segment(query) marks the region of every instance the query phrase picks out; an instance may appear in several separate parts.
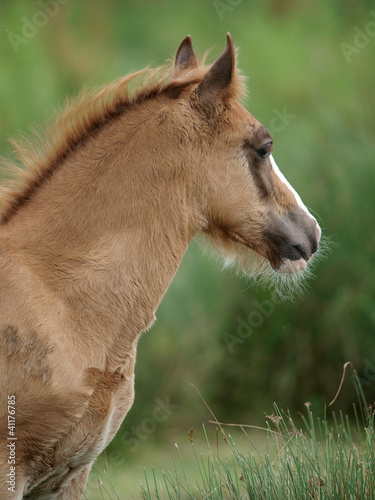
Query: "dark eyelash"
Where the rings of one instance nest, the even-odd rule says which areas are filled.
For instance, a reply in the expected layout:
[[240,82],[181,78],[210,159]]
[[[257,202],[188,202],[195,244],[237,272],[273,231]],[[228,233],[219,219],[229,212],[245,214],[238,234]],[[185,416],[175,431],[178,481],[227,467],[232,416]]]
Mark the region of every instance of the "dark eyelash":
[[268,143],[268,144],[259,149],[256,150],[257,154],[259,155],[261,159],[264,159],[271,154],[272,150],[272,143]]

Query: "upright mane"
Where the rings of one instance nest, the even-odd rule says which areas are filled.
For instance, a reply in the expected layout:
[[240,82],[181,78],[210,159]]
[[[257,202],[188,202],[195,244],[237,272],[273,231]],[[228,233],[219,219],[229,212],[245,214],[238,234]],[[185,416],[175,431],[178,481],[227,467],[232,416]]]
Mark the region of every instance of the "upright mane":
[[[0,167],[6,179],[0,187],[0,224],[5,224],[33,195],[53,174],[70,154],[109,123],[128,110],[163,93],[167,93],[171,96],[180,94],[181,90],[192,84],[201,82],[208,70],[203,59],[197,67],[174,76],[172,64],[168,63],[158,68],[146,68],[134,73],[129,74],[103,86],[89,91],[85,88],[77,98],[68,99],[62,109],[56,112],[46,131],[31,130],[31,138],[22,137],[10,140],[16,155],[16,161],[2,159]],[[241,78],[237,77],[236,93],[238,97],[242,94]]]

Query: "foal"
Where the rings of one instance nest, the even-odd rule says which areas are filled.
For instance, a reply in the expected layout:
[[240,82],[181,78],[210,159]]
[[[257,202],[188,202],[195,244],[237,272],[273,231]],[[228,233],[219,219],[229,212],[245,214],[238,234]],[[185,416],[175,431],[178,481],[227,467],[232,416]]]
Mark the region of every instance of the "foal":
[[[154,74],[146,70],[108,85],[95,95],[83,95],[65,110],[40,151],[18,143],[19,156],[26,167],[2,196],[0,239],[0,499],[80,499],[92,462],[112,439],[133,402],[134,365],[138,336],[153,323],[157,308],[170,283],[194,234],[204,234],[230,255],[238,255],[244,265],[254,261],[256,268],[270,267],[277,273],[299,273],[307,267],[318,246],[321,230],[296,193],[281,174],[271,154],[273,141],[265,128],[238,102],[244,88],[235,67],[235,51],[229,33],[225,51],[210,68],[197,62],[189,35],[179,45],[171,74],[164,67]],[[131,81],[142,74],[145,79],[134,91],[130,90]]]

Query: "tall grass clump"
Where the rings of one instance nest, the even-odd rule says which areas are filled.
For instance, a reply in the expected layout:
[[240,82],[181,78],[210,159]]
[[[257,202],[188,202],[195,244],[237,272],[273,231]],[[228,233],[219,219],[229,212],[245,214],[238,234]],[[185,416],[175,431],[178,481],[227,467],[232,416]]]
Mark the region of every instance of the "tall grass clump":
[[[299,425],[289,412],[282,411],[275,403],[272,413],[266,417],[266,425],[263,429],[266,435],[266,449],[262,450],[252,441],[249,429],[255,427],[250,425],[223,424],[214,419],[222,443],[219,448],[219,441],[213,448],[204,429],[208,448],[207,453],[196,453],[192,429],[189,434],[196,463],[196,477],[188,477],[180,452],[175,470],[163,473],[159,479],[154,471],[151,475],[144,472],[140,494],[132,497],[143,500],[226,499],[251,499],[276,500],[281,499],[375,499],[375,454],[374,407],[366,404],[357,376],[354,371],[354,380],[360,403],[358,407],[354,405],[354,416],[352,420],[341,412],[328,414],[325,408],[322,418],[314,416],[310,403],[306,403],[306,413],[298,417]],[[241,452],[228,431],[232,427],[240,427],[249,443],[249,453]],[[222,450],[222,446],[226,446],[226,456]]]

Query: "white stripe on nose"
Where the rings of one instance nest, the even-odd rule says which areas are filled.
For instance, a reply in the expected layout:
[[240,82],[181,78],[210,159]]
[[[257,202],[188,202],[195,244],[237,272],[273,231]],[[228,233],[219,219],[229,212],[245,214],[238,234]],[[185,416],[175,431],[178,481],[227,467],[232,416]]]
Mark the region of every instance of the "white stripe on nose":
[[[309,217],[316,221],[316,220],[310,213],[302,201],[300,197],[293,187],[290,184],[280,170],[271,153],[270,158],[270,159],[273,170],[275,173],[279,178],[283,184],[287,186],[289,190],[293,193],[297,203],[300,207],[303,210],[307,213]],[[318,225],[319,231],[320,229]]]

